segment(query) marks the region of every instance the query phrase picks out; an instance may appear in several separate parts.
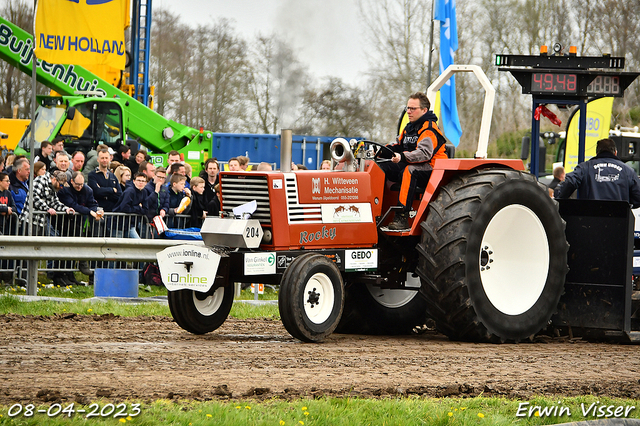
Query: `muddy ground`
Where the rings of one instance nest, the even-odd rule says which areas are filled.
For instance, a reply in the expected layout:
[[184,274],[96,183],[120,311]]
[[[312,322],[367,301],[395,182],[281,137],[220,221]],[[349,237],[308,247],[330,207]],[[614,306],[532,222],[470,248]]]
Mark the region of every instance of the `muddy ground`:
[[217,331],[201,337],[182,331],[170,318],[67,315],[50,317],[27,317],[10,314],[0,316],[0,405],[21,402],[88,402],[100,396],[115,401],[127,398],[150,400],[158,398],[186,398],[200,400],[252,397],[259,398],[313,396],[377,396],[418,394],[427,396],[468,395],[499,395],[522,398],[537,394],[570,396],[591,394],[640,399],[640,346],[585,342],[580,340],[554,339],[547,342],[512,345],[497,345],[451,342],[446,337],[430,332],[420,335],[396,337],[378,337],[336,334],[323,344],[305,344],[292,338],[279,321],[263,319],[243,320],[230,319]]

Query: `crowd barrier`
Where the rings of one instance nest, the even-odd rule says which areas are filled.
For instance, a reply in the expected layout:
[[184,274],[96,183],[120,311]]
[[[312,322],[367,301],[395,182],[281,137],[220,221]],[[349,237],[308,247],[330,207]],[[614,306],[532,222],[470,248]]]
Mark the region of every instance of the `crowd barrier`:
[[[32,236],[37,237],[45,236],[76,237],[131,238],[154,239],[160,238],[146,215],[106,212],[99,221],[90,216],[75,214],[58,213],[54,215],[41,211],[33,211]],[[139,270],[144,269],[144,264],[139,262],[90,261],[86,263],[71,259],[66,260],[56,260],[40,261],[38,267],[39,271],[53,272],[72,272],[80,270],[85,273],[96,268],[134,269]],[[13,235],[19,238],[29,235],[29,224],[15,214],[0,216],[0,231],[1,235],[9,236]],[[26,260],[0,260],[0,272],[5,274],[10,272],[20,280],[26,280]],[[170,218],[166,217],[167,224],[170,228],[181,229],[188,228],[190,216],[186,215],[177,215]]]

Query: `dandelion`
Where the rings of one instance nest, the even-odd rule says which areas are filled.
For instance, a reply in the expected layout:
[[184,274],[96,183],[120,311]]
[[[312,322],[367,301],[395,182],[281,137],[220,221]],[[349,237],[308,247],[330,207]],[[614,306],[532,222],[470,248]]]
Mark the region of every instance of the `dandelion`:
[[57,285],[58,288],[60,288],[60,285]]
[[479,418],[484,418],[485,417],[484,414],[480,413],[477,414]]
[[131,421],[132,421],[132,417],[130,416],[129,415],[126,419],[126,420]]
[[285,425],[285,421],[284,420],[280,420],[279,422],[280,426],[284,426]]
[[124,423],[126,423],[126,420],[124,418],[120,418],[119,421],[119,422]]
[[206,418],[207,417],[211,418],[213,416],[210,414],[206,414]]
[[305,411],[303,414],[306,416],[310,415],[309,414],[309,412]]
[[86,312],[91,313],[92,311],[92,309],[90,308],[86,310],[88,311]]
[[534,414],[535,417],[540,417],[540,415],[539,411],[536,411]]
[[245,406],[245,410],[246,409],[250,410],[252,408],[249,406]]
[[306,411],[308,409],[305,405],[305,407],[300,408],[304,411]]
[[241,406],[237,406],[234,408],[238,409],[241,409]]
[[300,420],[298,423],[302,425],[304,425],[304,422]]
[[451,417],[453,416],[453,413],[452,412],[448,412],[448,416]]

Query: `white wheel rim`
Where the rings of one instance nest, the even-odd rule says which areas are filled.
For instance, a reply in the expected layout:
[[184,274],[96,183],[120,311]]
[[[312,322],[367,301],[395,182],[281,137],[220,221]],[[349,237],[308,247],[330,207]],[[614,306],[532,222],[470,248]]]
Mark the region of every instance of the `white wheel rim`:
[[548,240],[543,225],[535,213],[526,206],[515,204],[502,208],[492,219],[485,230],[480,251],[480,275],[483,288],[490,302],[501,312],[508,315],[518,315],[527,311],[536,303],[543,291],[547,279],[550,258]]
[[[393,309],[403,307],[414,299],[417,295],[419,291],[400,289],[384,289],[367,283],[366,287],[376,302],[382,306]],[[409,273],[407,275],[407,280],[405,284],[406,287],[419,289],[420,285],[420,278]]]
[[304,311],[309,320],[315,324],[321,324],[329,318],[333,309],[335,299],[335,295],[332,281],[325,273],[316,273],[308,280],[305,286],[303,295],[304,299]]
[[198,299],[195,291],[192,292],[194,305],[198,312],[204,316],[210,316],[215,314],[219,309],[223,301],[224,295],[224,287],[220,287],[215,290],[213,294],[208,296],[202,300]]

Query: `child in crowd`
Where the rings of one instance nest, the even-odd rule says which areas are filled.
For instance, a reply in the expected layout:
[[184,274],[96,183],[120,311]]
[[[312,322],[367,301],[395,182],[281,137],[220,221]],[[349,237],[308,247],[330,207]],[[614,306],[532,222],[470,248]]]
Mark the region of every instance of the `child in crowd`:
[[204,194],[205,186],[205,181],[200,177],[193,177],[191,180],[192,200],[191,205],[191,214],[190,226],[198,228],[202,226],[203,221],[207,214],[206,207],[206,202]]
[[188,197],[185,191],[186,176],[178,174],[173,174],[170,179],[169,200],[169,209],[168,213],[172,220],[167,225],[171,228],[178,228],[178,222],[174,216],[177,214],[188,214],[191,208],[190,203],[184,208],[183,198]]

